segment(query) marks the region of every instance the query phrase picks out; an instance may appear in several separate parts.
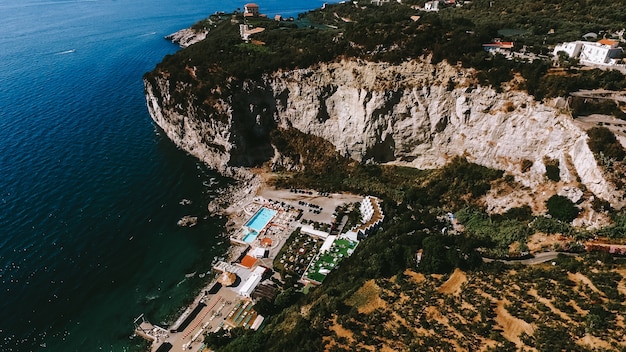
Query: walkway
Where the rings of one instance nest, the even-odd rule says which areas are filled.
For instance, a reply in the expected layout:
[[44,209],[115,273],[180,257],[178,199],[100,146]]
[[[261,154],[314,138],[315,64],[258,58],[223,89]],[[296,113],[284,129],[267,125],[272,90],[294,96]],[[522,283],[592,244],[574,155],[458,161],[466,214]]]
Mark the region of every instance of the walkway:
[[525,259],[519,260],[496,260],[488,258],[483,257],[483,262],[487,263],[495,261],[499,261],[505,264],[520,264],[533,265],[542,263],[553,260],[557,258],[559,254],[570,256],[578,256],[578,254],[574,253],[557,252],[551,251],[549,252],[542,252],[538,253],[532,258]]

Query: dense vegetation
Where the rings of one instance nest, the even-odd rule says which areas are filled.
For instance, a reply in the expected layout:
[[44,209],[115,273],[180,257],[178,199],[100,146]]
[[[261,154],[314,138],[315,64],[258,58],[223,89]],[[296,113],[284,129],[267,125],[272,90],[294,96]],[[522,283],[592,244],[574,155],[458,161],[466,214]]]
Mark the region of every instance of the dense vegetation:
[[602,154],[606,157],[619,161],[623,161],[626,153],[621,145],[617,140],[614,134],[607,127],[594,127],[587,131],[589,137],[588,144],[590,149],[597,154]]
[[[173,80],[190,84],[198,91],[199,102],[210,103],[203,99],[215,94],[214,88],[233,78],[239,79],[256,78],[263,74],[277,70],[311,66],[320,61],[331,61],[346,57],[395,63],[410,59],[430,57],[433,62],[445,61],[479,69],[479,81],[500,90],[501,84],[520,74],[524,79],[519,88],[527,90],[537,98],[563,95],[575,90],[596,88],[619,89],[626,87],[624,76],[616,71],[563,69],[553,70],[550,55],[530,62],[526,60],[507,60],[502,55],[491,56],[483,50],[482,44],[490,42],[497,37],[515,41],[515,51],[523,48],[526,53],[548,54],[550,46],[563,41],[580,39],[583,34],[591,31],[610,37],[615,31],[626,27],[626,21],[619,4],[585,0],[574,2],[563,0],[549,2],[528,0],[511,2],[479,0],[461,7],[446,8],[437,13],[427,13],[411,8],[410,4],[388,3],[381,6],[346,3],[327,6],[324,10],[312,11],[302,15],[295,22],[275,21],[266,18],[244,19],[241,14],[229,15],[214,15],[194,27],[211,29],[207,39],[175,54],[167,56],[157,67],[156,72],[166,72]],[[266,31],[253,35],[253,43],[243,43],[239,34],[239,23],[245,23],[253,27],[263,27]],[[220,88],[223,94],[228,94],[229,85]],[[411,19],[411,15],[420,15],[418,20]]]

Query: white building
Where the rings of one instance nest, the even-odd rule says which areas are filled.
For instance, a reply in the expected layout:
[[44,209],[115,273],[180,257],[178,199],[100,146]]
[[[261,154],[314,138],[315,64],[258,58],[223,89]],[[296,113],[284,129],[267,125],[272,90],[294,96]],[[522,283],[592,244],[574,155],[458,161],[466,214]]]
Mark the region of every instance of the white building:
[[346,233],[343,237],[355,241],[365,238],[381,224],[384,218],[380,202],[376,197],[366,196],[362,201],[360,207],[362,218],[362,224],[354,227]]
[[622,48],[618,47],[618,42],[610,39],[603,39],[597,42],[579,41],[560,44],[556,46],[553,52],[554,57],[558,57],[559,52],[564,52],[571,58],[578,58],[581,64],[588,65],[613,65],[617,63],[618,59],[622,53]]
[[372,217],[374,213],[374,207],[373,205],[374,199],[369,196],[366,196],[362,201],[360,206],[360,210],[362,217],[362,221],[363,223],[367,223]]
[[432,11],[434,12],[439,11],[439,6],[440,2],[438,0],[435,0],[431,1],[427,1],[424,6],[424,11]]
[[250,276],[242,286],[239,290],[239,295],[249,298],[251,294],[261,281],[263,273],[265,272],[265,268],[258,266],[252,272]]
[[566,53],[570,58],[577,58],[581,52],[582,46],[584,42],[582,41],[578,41],[574,42],[568,42],[561,44],[556,45],[553,54],[556,57],[558,57],[558,53],[562,51]]
[[312,226],[308,225],[303,225],[301,228],[300,232],[304,234],[314,237],[325,239],[329,236],[329,232],[327,232],[319,230],[314,229]]

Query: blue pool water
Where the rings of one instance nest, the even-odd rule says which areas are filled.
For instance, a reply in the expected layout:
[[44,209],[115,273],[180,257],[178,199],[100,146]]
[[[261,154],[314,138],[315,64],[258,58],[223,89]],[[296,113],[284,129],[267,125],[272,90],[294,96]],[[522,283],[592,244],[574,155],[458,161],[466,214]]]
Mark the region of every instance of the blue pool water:
[[248,243],[252,243],[258,236],[258,232],[254,231],[249,233],[243,238],[244,243],[245,242]]
[[276,215],[277,211],[269,208],[262,207],[246,224],[246,226],[258,232],[265,228],[265,227],[272,219]]

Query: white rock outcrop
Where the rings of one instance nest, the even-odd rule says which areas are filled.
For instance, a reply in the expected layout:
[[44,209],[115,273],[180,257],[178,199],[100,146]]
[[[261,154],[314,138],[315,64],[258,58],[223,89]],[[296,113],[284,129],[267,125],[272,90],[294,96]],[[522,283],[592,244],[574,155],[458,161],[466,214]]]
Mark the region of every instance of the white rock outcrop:
[[209,31],[207,30],[196,31],[196,30],[190,28],[186,28],[178,31],[169,35],[165,36],[165,39],[172,41],[174,44],[178,44],[181,48],[185,48],[189,46],[205,39]]
[[[435,65],[423,60],[413,60],[397,65],[356,60],[345,60],[302,69],[280,71],[264,76],[263,80],[243,82],[229,97],[213,103],[213,117],[199,117],[191,95],[185,102],[169,97],[170,82],[163,76],[154,83],[146,82],[146,93],[150,115],[176,144],[221,171],[233,166],[245,166],[247,160],[270,160],[275,150],[262,144],[250,145],[255,136],[261,137],[274,127],[290,127],[329,140],[340,153],[359,161],[387,162],[420,168],[438,168],[455,156],[464,156],[470,161],[489,167],[504,170],[526,186],[533,187],[545,181],[545,159],[558,160],[561,179],[565,181],[578,181],[595,194],[617,207],[623,206],[622,196],[603,176],[586,142],[587,134],[573,123],[572,119],[553,104],[537,102],[525,92],[511,89],[501,93],[475,83],[473,71],[442,63]],[[529,170],[522,170],[521,164],[525,160],[533,162]]]

